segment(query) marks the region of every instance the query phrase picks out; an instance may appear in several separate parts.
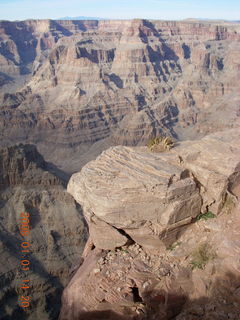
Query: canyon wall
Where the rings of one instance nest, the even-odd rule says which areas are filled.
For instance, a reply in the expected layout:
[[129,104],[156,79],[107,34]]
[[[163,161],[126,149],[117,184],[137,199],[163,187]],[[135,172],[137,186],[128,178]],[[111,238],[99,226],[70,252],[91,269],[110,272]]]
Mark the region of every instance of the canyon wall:
[[[34,146],[30,145],[20,145],[0,149],[0,254],[1,258],[0,275],[0,285],[1,289],[0,298],[0,318],[4,320],[13,319],[57,319],[61,303],[60,299],[62,291],[71,278],[72,267],[80,263],[80,258],[88,236],[87,230],[80,207],[76,205],[74,199],[67,193],[65,188],[66,182],[60,172],[53,166],[45,162]],[[30,214],[30,232],[26,238],[21,235],[21,212]],[[30,254],[25,254],[24,258],[30,260],[30,270],[25,272],[20,263],[24,259],[21,246],[22,241],[27,241],[30,245]],[[20,295],[29,296],[31,300],[29,308],[24,309],[20,307]],[[29,279],[29,289],[25,290],[20,288],[25,279]]]
[[69,21],[31,20],[20,22],[0,21],[0,113],[1,145],[10,145],[16,142],[26,142],[36,144],[44,157],[69,172],[75,171],[102,151],[112,145],[144,145],[149,138],[163,132],[177,139],[192,139],[226,128],[239,127],[240,104],[239,100],[240,58],[240,28],[238,23],[153,21],[135,19],[131,21]]

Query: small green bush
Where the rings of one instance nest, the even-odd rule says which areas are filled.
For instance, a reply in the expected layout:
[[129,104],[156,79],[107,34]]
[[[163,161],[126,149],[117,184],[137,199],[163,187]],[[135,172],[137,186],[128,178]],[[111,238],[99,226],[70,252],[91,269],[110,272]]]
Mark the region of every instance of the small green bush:
[[198,221],[202,220],[206,220],[216,218],[216,215],[214,214],[210,211],[209,212],[202,214],[199,215],[196,220]]

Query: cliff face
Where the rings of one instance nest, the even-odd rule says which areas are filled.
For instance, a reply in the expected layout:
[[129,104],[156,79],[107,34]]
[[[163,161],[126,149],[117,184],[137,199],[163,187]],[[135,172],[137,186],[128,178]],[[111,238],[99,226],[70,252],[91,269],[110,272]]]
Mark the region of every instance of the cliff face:
[[[56,21],[1,22],[1,44],[0,48],[1,82],[1,108],[0,113],[2,144],[10,144],[16,141],[27,141],[37,144],[44,156],[71,172],[85,163],[108,146],[118,144],[133,145],[145,143],[149,137],[163,131],[180,139],[197,137],[226,128],[239,126],[239,83],[240,71],[239,58],[240,34],[239,24],[226,24],[187,22],[170,22],[141,20],[123,21]],[[68,156],[68,163],[64,162],[66,152]]]
[[226,319],[237,319],[240,310],[239,279],[239,246],[240,148],[239,144],[240,130],[234,129],[206,136],[200,140],[183,142],[167,153],[152,153],[145,147],[114,147],[102,153],[96,160],[89,163],[78,173],[72,176],[68,185],[68,190],[83,207],[84,213],[89,226],[90,237],[83,253],[83,263],[64,291],[60,320],[89,319],[174,319]]
[[[0,268],[0,285],[1,289],[0,298],[1,309],[0,310],[0,319],[43,319],[57,319],[60,307],[60,296],[64,286],[69,282],[71,266],[76,264],[80,257],[87,238],[87,231],[83,221],[82,213],[72,197],[64,189],[65,182],[55,167],[45,162],[34,146],[28,145],[19,145],[0,149],[0,254],[2,262]],[[20,218],[22,211],[30,214],[30,231],[27,238],[23,238],[20,234]],[[30,245],[30,253],[26,257],[30,262],[30,271],[24,272],[21,268],[22,253],[21,246],[22,241],[28,241]],[[20,294],[26,294],[30,296],[31,306],[25,313],[19,306],[19,300]],[[26,279],[30,280],[29,285],[30,289],[26,291],[20,289],[22,281]]]
[[52,174],[48,170],[48,166],[43,157],[39,154],[34,146],[30,145],[19,145],[19,147],[7,147],[1,149],[0,160],[1,165],[0,168],[0,190],[3,190],[9,187],[13,188],[17,186],[22,185],[29,187],[38,185],[43,187],[52,185],[55,186],[60,186],[64,184],[64,182],[56,176]]

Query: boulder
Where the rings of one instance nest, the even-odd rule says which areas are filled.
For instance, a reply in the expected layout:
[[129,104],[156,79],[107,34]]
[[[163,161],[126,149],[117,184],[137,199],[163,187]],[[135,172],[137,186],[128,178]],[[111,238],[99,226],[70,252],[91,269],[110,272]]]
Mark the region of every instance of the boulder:
[[[105,151],[95,160],[88,163],[80,172],[73,175],[68,183],[68,192],[72,194],[76,201],[83,206],[84,213],[93,231],[93,241],[95,246],[105,249],[113,246],[117,247],[125,239],[121,233],[125,233],[134,241],[150,249],[158,248],[164,244],[168,245],[176,240],[182,229],[201,213],[209,211],[218,214],[224,205],[227,193],[232,192],[240,182],[240,148],[239,143],[240,129],[233,129],[227,131],[213,134],[196,141],[187,141],[180,143],[169,152],[159,153],[152,153],[145,147],[125,147],[121,146],[113,147]],[[104,228],[110,232],[101,232]],[[95,222],[90,222],[94,215]]]
[[[116,228],[127,234],[135,241],[151,248],[162,245],[162,240],[166,240],[171,233],[168,227],[175,228],[188,223],[200,213],[202,203],[198,188],[193,178],[189,177],[185,169],[170,163],[170,159],[177,163],[178,159],[175,154],[153,154],[142,148],[119,147],[111,148],[104,152],[96,160],[89,163],[83,168],[81,172],[73,175],[68,185],[68,190],[83,207],[86,218],[91,221],[92,214],[99,219],[94,222],[90,222],[90,226],[93,230],[93,241],[95,246],[104,249],[108,248],[107,241],[111,247],[114,243],[113,232],[119,238]],[[110,231],[110,225],[116,229]],[[100,230],[106,227],[105,232]],[[115,245],[119,246],[117,240]]]

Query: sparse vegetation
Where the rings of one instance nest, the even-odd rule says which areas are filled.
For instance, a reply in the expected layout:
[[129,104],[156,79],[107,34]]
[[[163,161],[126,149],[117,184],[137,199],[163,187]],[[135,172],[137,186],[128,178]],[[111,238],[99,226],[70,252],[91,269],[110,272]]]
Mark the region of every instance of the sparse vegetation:
[[210,211],[207,212],[203,214],[200,214],[197,218],[196,220],[198,221],[202,220],[206,220],[216,218],[217,216]]
[[179,241],[174,243],[168,247],[167,246],[167,250],[172,251],[174,250],[181,245],[181,243],[183,242]]
[[122,252],[127,253],[128,255],[129,251],[121,247],[119,250]]
[[158,136],[160,137],[155,137],[150,139],[148,143],[148,148],[153,152],[162,152],[166,150],[171,150],[169,149],[173,148],[174,144],[171,138],[169,137],[164,137]]
[[216,257],[216,255],[211,248],[208,243],[203,243],[193,252],[192,257],[192,261],[190,262],[192,269],[199,269],[203,270],[208,262],[212,260]]

